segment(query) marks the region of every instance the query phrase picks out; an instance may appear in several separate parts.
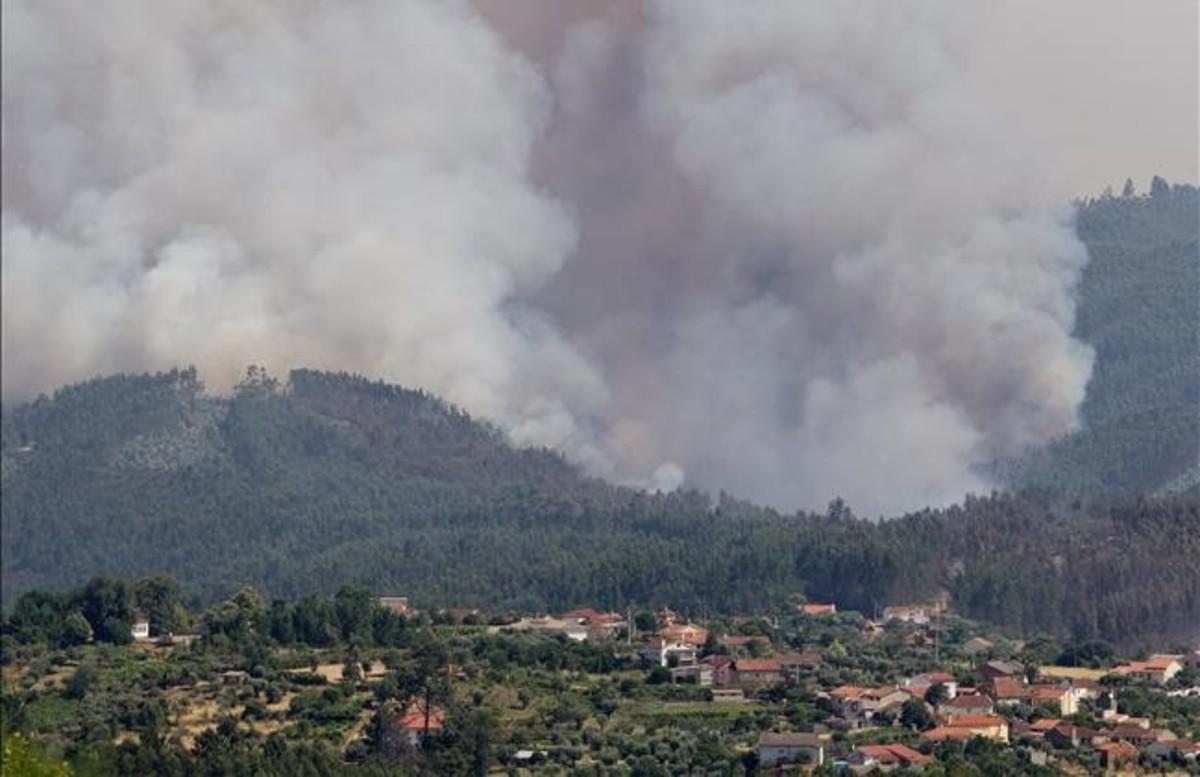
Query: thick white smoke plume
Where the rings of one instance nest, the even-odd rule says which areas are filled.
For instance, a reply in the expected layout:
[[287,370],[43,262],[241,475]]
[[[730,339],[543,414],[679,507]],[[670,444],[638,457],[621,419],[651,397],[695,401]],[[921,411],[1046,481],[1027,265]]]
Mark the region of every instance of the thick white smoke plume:
[[991,110],[959,67],[964,21],[953,3],[616,3],[384,0],[292,3],[14,0],[3,5],[3,387],[9,399],[98,373],[195,362],[211,384],[227,383],[248,363],[347,369],[427,388],[503,425],[518,442],[558,446],[598,475],[670,486],[679,479],[789,506],[817,507],[840,493],[859,512],[873,514],[945,501],[984,487],[970,466],[1069,431],[1090,370],[1091,353],[1072,338],[1072,289],[1085,257],[1065,214],[1045,208],[1033,160],[1005,117]]

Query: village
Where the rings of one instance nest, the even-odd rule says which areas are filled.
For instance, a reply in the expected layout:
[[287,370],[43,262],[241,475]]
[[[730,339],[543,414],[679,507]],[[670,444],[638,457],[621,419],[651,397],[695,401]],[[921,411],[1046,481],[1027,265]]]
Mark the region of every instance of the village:
[[[764,615],[689,617],[665,608],[615,612],[583,607],[550,615],[487,614],[471,608],[415,609],[404,596],[368,599],[376,644],[355,637],[316,649],[285,640],[264,614],[231,644],[214,611],[205,614],[188,635],[165,632],[143,617],[133,620],[128,649],[86,645],[38,659],[5,659],[6,688],[24,686],[29,710],[47,704],[59,713],[80,697],[116,698],[136,685],[146,701],[161,700],[166,741],[197,752],[222,732],[326,743],[350,763],[370,757],[412,762],[457,740],[471,710],[491,715],[493,774],[601,774],[686,773],[837,774],[920,773],[958,760],[993,762],[993,773],[1054,774],[1200,773],[1200,648],[1122,657],[1101,643],[1063,645],[1047,637],[1022,641],[992,633],[949,612],[946,602],[886,606],[869,618],[831,603],[797,601],[788,611]],[[136,723],[116,723],[102,736],[128,748],[147,735]],[[80,667],[90,665],[113,686],[100,696],[103,679],[81,693],[76,687]],[[91,727],[84,704],[79,712],[82,729]],[[646,771],[652,761],[666,763],[665,772]]]
[[[880,685],[822,684],[819,679],[826,660],[817,649],[791,650],[762,635],[715,635],[703,626],[688,623],[667,608],[656,613],[655,630],[637,641],[643,666],[665,672],[670,682],[709,687],[712,703],[740,704],[783,687],[808,687],[829,717],[805,730],[763,731],[754,745],[758,763],[764,767],[790,763],[811,767],[831,764],[838,772],[863,773],[903,768],[918,769],[932,761],[929,751],[938,744],[982,738],[1006,746],[1021,744],[1032,763],[1071,762],[1066,753],[1094,763],[1107,772],[1130,772],[1140,761],[1196,768],[1200,756],[1200,742],[1186,740],[1153,718],[1122,713],[1118,687],[1131,682],[1167,696],[1200,698],[1200,649],[1181,654],[1157,654],[1104,669],[1032,664],[992,656],[1004,652],[992,640],[976,636],[935,656],[935,668]],[[621,614],[581,608],[553,617],[527,618],[501,628],[559,633],[572,640],[634,639],[636,632]],[[887,606],[878,620],[866,620],[862,634],[868,641],[879,637],[889,625],[902,627],[906,645],[935,646],[942,632],[938,623],[944,604]],[[802,619],[821,619],[838,614],[835,603],[803,603],[796,608]],[[1186,669],[1193,685],[1167,692],[1166,687]],[[856,734],[853,747],[837,743],[838,732]],[[912,731],[903,741],[896,741],[896,729]],[[1019,652],[1020,643],[1009,643],[1008,652]]]

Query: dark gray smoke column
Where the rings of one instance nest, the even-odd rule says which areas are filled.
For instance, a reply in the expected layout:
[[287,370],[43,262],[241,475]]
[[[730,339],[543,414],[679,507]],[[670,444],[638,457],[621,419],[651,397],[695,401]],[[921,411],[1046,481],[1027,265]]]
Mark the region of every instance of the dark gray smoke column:
[[374,1],[287,4],[13,1],[4,4],[3,376],[9,399],[101,372],[195,362],[213,385],[227,384],[247,362],[351,369],[427,388],[501,424],[517,442],[557,446],[597,474],[628,481],[720,487],[785,506],[820,506],[836,493],[866,514],[940,502],[983,487],[968,465],[1069,431],[1089,373],[1091,354],[1072,338],[1072,288],[1085,257],[1065,215],[1041,208],[1033,160],[958,70],[961,24],[952,4],[674,2],[649,4]]
[[971,473],[970,465],[1070,431],[1090,370],[1091,352],[1069,337],[1075,312],[1070,293],[1086,258],[1065,213],[1042,209],[1035,158],[958,70],[965,23],[951,4],[803,3],[732,4],[716,1],[619,5],[620,13],[588,17],[585,5],[539,16],[540,28],[485,3],[498,27],[548,68],[559,108],[536,158],[552,189],[574,204],[581,240],[573,257],[538,298],[598,362],[613,394],[612,446],[640,473],[664,459],[680,462],[692,481],[790,505],[816,506],[837,492],[866,513],[943,502],[988,486]]

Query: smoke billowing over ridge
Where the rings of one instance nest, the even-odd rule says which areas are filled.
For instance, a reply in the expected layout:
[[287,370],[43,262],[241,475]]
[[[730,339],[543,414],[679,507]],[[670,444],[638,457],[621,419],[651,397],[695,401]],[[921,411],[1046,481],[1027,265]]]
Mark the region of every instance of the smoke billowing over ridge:
[[1047,207],[1030,149],[975,89],[961,66],[964,20],[954,4],[779,3],[520,3],[372,2],[282,4],[6,2],[3,31],[3,388],[10,399],[99,373],[195,363],[211,384],[229,383],[247,363],[346,369],[428,389],[502,425],[517,442],[559,447],[597,475],[670,487],[680,479],[788,506],[819,506],[837,493],[866,514],[946,501],[984,487],[970,466],[1071,430],[1090,370],[1091,352],[1072,338],[1072,289],[1086,257],[1065,213]]

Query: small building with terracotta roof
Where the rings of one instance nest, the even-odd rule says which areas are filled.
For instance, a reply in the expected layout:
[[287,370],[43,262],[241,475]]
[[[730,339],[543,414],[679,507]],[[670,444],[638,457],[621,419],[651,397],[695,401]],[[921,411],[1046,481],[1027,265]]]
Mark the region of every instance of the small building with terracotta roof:
[[940,726],[921,733],[920,738],[921,742],[929,742],[934,743],[948,741],[963,741],[972,739],[977,735],[969,729],[964,728]]
[[381,707],[382,724],[380,734],[381,739],[380,744],[382,751],[394,754],[400,752],[406,747],[411,748],[420,746],[427,737],[440,733],[444,726],[444,711],[433,707],[427,708],[419,704],[415,704],[403,709],[393,701]]
[[1035,685],[1028,686],[1029,702],[1034,707],[1045,706],[1055,710],[1057,714],[1065,717],[1073,715],[1078,711],[1077,698],[1069,687],[1053,685]]
[[988,681],[998,678],[1011,678],[1023,681],[1025,676],[1025,669],[1023,665],[1014,661],[1000,660],[986,662],[976,667],[976,673]]
[[962,715],[954,718],[933,731],[941,729],[967,732],[968,737],[959,737],[951,736],[947,738],[968,738],[974,736],[978,736],[1005,743],[1009,742],[1009,729],[1007,721],[1001,717],[990,715]]
[[990,696],[979,694],[959,695],[943,702],[937,706],[937,713],[944,720],[957,716],[972,715],[991,715],[994,711],[994,703]]
[[993,699],[997,706],[1013,705],[1025,702],[1029,697],[1029,688],[1023,681],[1007,677],[996,677],[983,684],[984,691]]
[[1115,770],[1132,763],[1136,762],[1139,752],[1137,748],[1128,742],[1117,741],[1098,744],[1094,748],[1100,756],[1101,766],[1108,770]]
[[708,630],[702,627],[690,624],[673,623],[660,628],[658,634],[668,641],[673,642],[685,643],[697,647],[703,646],[708,639]]
[[856,686],[841,686],[832,690],[829,695],[842,717],[859,717],[865,722],[870,722],[875,713],[901,706],[907,701],[918,696],[909,689],[892,685],[867,688]]
[[779,661],[773,658],[762,659],[738,658],[733,662],[734,682],[739,685],[750,686],[770,686],[782,684],[785,680],[782,667]]
[[1056,718],[1039,718],[1031,723],[1027,728],[1026,733],[1037,738],[1044,738],[1047,732],[1064,722]]
[[1045,740],[1057,747],[1070,748],[1078,747],[1082,745],[1089,745],[1098,738],[1099,734],[1094,728],[1079,726],[1064,721],[1057,724],[1044,733]]
[[1159,654],[1151,656],[1147,661],[1138,661],[1116,667],[1111,671],[1114,675],[1131,677],[1150,683],[1162,685],[1168,682],[1184,668],[1180,656]]
[[931,762],[932,758],[917,751],[903,744],[883,744],[879,745],[861,745],[855,748],[849,755],[846,760],[850,765],[866,768],[876,768],[883,772],[887,772],[897,768],[920,768]]
[[926,689],[940,683],[946,690],[948,698],[952,699],[958,694],[958,684],[956,676],[943,672],[927,672],[909,678],[905,683],[905,687],[921,687]]

